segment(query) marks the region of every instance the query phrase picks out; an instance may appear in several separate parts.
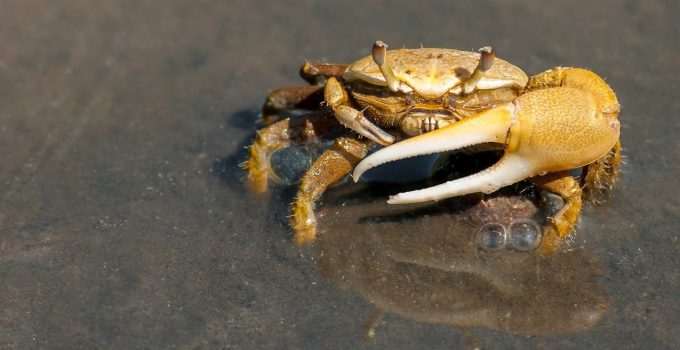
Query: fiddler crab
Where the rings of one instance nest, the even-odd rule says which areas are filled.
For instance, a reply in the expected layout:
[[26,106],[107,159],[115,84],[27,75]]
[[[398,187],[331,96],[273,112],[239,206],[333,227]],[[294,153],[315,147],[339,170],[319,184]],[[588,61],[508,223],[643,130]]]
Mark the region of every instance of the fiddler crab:
[[[616,180],[621,157],[619,112],[620,107],[614,92],[598,75],[585,69],[559,67],[528,77],[521,69],[496,57],[492,47],[484,47],[477,53],[448,49],[430,48],[387,50],[387,44],[376,40],[371,54],[349,65],[304,63],[300,74],[311,85],[279,89],[270,93],[265,103],[263,117],[270,125],[258,131],[245,164],[250,185],[258,192],[266,191],[269,179],[277,179],[270,166],[270,156],[276,151],[294,144],[329,139],[335,142],[317,158],[303,176],[292,208],[291,223],[296,244],[301,245],[315,240],[317,226],[314,211],[315,203],[327,188],[351,172],[356,182],[365,171],[384,163],[415,156],[465,149],[473,146],[496,147],[504,153],[496,164],[477,173],[428,188],[394,195],[388,199],[389,205],[434,201],[474,193],[490,193],[526,179],[543,190],[559,195],[565,203],[550,219],[544,230],[541,250],[553,251],[573,230],[584,202],[593,201],[596,193],[611,189]],[[272,116],[289,109],[301,109],[309,112],[278,121]],[[373,143],[387,146],[365,157]]]

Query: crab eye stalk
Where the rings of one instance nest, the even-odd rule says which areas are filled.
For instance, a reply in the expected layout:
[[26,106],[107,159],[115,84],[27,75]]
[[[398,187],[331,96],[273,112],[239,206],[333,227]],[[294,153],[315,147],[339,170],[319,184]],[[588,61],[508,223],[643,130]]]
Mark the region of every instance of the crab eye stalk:
[[490,69],[493,65],[495,57],[495,52],[492,47],[488,46],[479,49],[480,55],[480,59],[478,64],[471,76],[464,82],[462,90],[464,94],[468,94],[472,93],[483,76],[484,73]]
[[383,41],[378,40],[373,44],[372,53],[372,57],[374,61],[379,68],[387,83],[389,89],[395,92],[398,91],[399,86],[399,82],[388,63],[386,61],[386,52],[387,46]]

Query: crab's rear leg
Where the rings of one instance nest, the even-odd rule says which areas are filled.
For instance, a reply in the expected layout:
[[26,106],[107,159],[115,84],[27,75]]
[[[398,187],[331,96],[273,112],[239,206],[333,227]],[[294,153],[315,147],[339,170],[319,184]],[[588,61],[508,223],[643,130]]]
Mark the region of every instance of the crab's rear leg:
[[268,94],[262,108],[262,120],[266,125],[270,125],[280,120],[282,111],[294,109],[314,111],[319,110],[324,97],[323,92],[323,86],[311,85],[298,86],[281,88],[272,91]]
[[535,184],[541,189],[555,194],[561,197],[563,201],[563,206],[555,214],[551,216],[548,225],[544,228],[543,240],[539,249],[544,252],[552,252],[556,250],[564,240],[572,231],[579,217],[582,206],[582,190],[576,178],[567,171],[562,171],[541,176],[537,176],[529,179],[529,181]]
[[563,207],[552,216],[544,233],[544,239],[540,249],[545,252],[555,251],[564,240],[572,231],[580,215],[582,203],[594,202],[601,196],[611,190],[618,177],[618,166],[621,161],[621,146],[619,141],[604,157],[584,167],[580,181],[568,172],[551,173],[544,176],[539,176],[528,179],[544,190],[560,196],[564,203]]
[[314,85],[323,86],[329,77],[333,77],[340,79],[348,66],[344,64],[327,64],[305,61],[299,72],[300,76],[306,81]]
[[581,181],[581,186],[584,192],[583,198],[585,202],[597,203],[606,196],[618,180],[619,170],[619,166],[622,161],[621,148],[620,141],[610,151],[607,155],[595,162],[585,167]]
[[539,250],[549,252],[555,251],[564,240],[573,230],[580,215],[582,204],[594,201],[598,196],[610,190],[617,180],[618,166],[621,160],[621,146],[619,141],[606,156],[584,167],[583,174],[580,181],[568,172],[551,173],[544,176],[538,176],[528,179],[542,189],[560,196],[563,201],[563,207],[552,215],[544,233],[544,238]]
[[304,175],[300,183],[299,189],[292,208],[291,225],[294,232],[294,242],[299,246],[315,240],[317,223],[314,212],[315,203],[328,187],[347,175],[366,154],[372,142],[366,139],[360,139],[356,136],[338,138],[333,145],[318,157]]
[[281,119],[280,114],[281,111],[292,109],[317,110],[323,101],[323,87],[328,78],[333,77],[340,79],[347,65],[339,64],[325,64],[305,61],[299,72],[300,76],[311,85],[294,86],[281,88],[271,91],[266,98],[262,110],[262,120],[266,125],[270,125]]
[[270,167],[270,156],[276,151],[291,145],[314,141],[332,136],[344,131],[342,126],[337,122],[329,112],[324,110],[285,119],[277,122],[258,131],[255,140],[250,147],[249,156],[244,166],[248,173],[248,184],[256,192],[266,192],[270,178],[277,178]]

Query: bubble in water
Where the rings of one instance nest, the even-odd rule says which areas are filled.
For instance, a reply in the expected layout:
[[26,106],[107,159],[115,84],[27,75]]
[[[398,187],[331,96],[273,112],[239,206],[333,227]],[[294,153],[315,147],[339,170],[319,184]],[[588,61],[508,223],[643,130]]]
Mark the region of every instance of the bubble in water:
[[504,226],[498,223],[487,223],[480,228],[477,235],[477,242],[479,247],[484,250],[489,251],[496,251],[504,248],[506,243],[506,231]]
[[513,248],[520,251],[530,251],[536,249],[540,244],[542,236],[541,228],[535,221],[528,219],[520,219],[512,222],[509,228],[508,243]]

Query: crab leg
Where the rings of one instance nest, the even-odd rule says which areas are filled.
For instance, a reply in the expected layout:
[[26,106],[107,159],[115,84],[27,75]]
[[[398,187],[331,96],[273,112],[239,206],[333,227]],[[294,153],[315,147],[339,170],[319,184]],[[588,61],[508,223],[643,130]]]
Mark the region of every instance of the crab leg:
[[328,64],[306,61],[305,61],[298,74],[306,81],[314,85],[323,85],[328,78],[333,77],[340,78],[348,66],[344,64]]
[[264,111],[277,111],[296,108],[301,109],[318,109],[319,105],[323,100],[323,87],[312,85],[304,85],[302,86],[298,86],[282,88],[271,91],[267,96],[263,108]]
[[352,169],[366,154],[372,142],[365,139],[360,140],[356,137],[339,137],[332,146],[321,154],[313,163],[302,178],[296,198],[292,208],[291,223],[294,233],[294,242],[298,245],[303,245],[314,240],[316,236],[316,229],[317,223],[314,212],[315,203],[322,195],[326,189],[349,173]]
[[454,150],[481,143],[504,143],[506,147],[505,153],[498,163],[482,172],[426,189],[403,193],[391,197],[388,203],[393,204],[413,203],[436,200],[478,192],[490,193],[500,188],[539,174],[577,168],[591,163],[607,154],[618,141],[619,133],[619,123],[615,114],[606,113],[606,107],[590,93],[579,88],[558,87],[532,91],[519,97],[511,103],[502,105],[441,129],[403,141],[372,154],[357,166],[353,175],[356,180],[368,169],[389,161],[447,150]]
[[317,140],[342,131],[342,127],[330,114],[319,111],[282,120],[262,129],[257,132],[255,141],[250,147],[249,156],[243,167],[248,171],[248,182],[251,188],[260,193],[265,192],[270,178],[276,179],[276,175],[272,172],[270,164],[270,157],[277,150],[293,145]]
[[262,108],[262,120],[266,125],[270,125],[283,118],[279,114],[283,111],[292,109],[305,110],[318,110],[321,102],[323,101],[323,87],[316,85],[305,85],[303,86],[298,86],[282,88],[271,91],[266,98]]
[[620,142],[615,145],[606,156],[596,162],[589,164],[584,170],[585,175],[581,180],[581,186],[584,190],[584,202],[598,203],[607,196],[618,179],[619,165],[622,161],[621,146]]
[[541,176],[537,176],[530,179],[530,181],[538,186],[542,189],[560,196],[564,200],[564,204],[562,208],[550,218],[550,222],[543,235],[543,241],[539,249],[544,252],[551,252],[555,250],[566,236],[571,232],[579,216],[582,205],[582,190],[578,182],[569,172],[564,171]]

